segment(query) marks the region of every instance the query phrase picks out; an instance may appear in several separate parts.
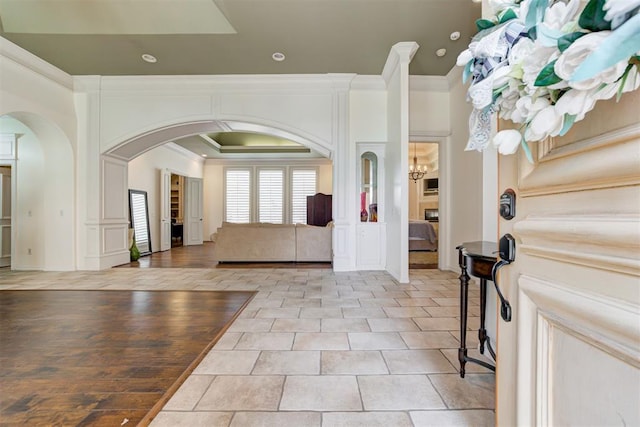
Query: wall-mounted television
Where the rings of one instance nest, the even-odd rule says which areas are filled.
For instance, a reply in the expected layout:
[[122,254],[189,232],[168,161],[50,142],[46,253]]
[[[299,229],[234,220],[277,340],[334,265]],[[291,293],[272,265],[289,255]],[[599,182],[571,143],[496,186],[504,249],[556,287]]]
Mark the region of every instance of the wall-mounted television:
[[428,179],[423,179],[423,196],[425,196],[434,195],[438,193],[438,178],[426,178]]

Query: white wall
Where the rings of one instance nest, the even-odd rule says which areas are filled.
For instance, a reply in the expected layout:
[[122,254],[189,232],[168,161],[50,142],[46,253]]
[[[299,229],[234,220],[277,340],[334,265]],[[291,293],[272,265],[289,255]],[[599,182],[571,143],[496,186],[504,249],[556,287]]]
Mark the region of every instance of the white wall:
[[[160,169],[168,169],[174,173],[188,177],[204,178],[204,159],[171,143],[153,149],[130,161],[128,165],[128,188],[147,192],[147,197],[149,208],[149,216],[152,250],[156,253],[160,248],[160,222],[161,218],[160,209]],[[203,237],[207,240],[208,236],[206,230]],[[206,186],[204,192],[206,193]]]
[[224,219],[224,170],[226,166],[242,167],[265,166],[290,167],[293,166],[314,167],[318,167],[318,177],[317,186],[318,192],[326,194],[332,194],[333,184],[333,168],[331,164],[327,159],[305,160],[284,159],[282,160],[262,161],[240,160],[233,161],[213,160],[206,160],[204,167],[204,203],[203,236],[205,240],[209,240],[211,235],[216,232],[217,228],[221,226]]
[[[466,102],[466,92],[467,86],[462,84],[461,80],[456,79],[451,86],[450,101],[451,134],[447,141],[450,151],[450,171],[450,201],[449,218],[441,218],[441,221],[450,220],[451,245],[449,253],[445,255],[449,261],[446,267],[453,271],[458,271],[456,246],[464,242],[482,240],[483,234],[483,194],[485,190],[483,186],[483,159],[482,154],[475,151],[464,151],[468,138],[468,119],[472,109],[470,104]],[[496,191],[493,188],[487,191]]]
[[[45,181],[44,154],[39,142],[31,130],[16,120],[6,116],[0,119],[0,127],[3,132],[18,133],[23,135],[17,140],[17,150],[19,158],[19,163],[16,167],[17,192],[14,196],[15,207],[13,220],[15,240],[13,242],[15,256],[12,259],[12,268],[19,270],[31,269],[36,270],[44,269],[45,255],[44,223],[45,219],[44,206],[44,188],[41,184]],[[31,255],[27,254],[30,248]]]

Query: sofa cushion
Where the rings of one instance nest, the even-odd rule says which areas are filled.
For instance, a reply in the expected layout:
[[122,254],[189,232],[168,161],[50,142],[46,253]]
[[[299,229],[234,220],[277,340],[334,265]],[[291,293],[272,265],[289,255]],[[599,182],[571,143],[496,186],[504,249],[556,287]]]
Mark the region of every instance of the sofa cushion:
[[256,224],[235,224],[230,226],[225,222],[222,227],[218,229],[214,254],[216,260],[222,262],[227,261],[250,262],[296,261],[296,247],[295,226],[290,224],[271,224],[267,226]]
[[301,262],[332,262],[332,227],[313,226],[304,224],[296,224],[296,261]]

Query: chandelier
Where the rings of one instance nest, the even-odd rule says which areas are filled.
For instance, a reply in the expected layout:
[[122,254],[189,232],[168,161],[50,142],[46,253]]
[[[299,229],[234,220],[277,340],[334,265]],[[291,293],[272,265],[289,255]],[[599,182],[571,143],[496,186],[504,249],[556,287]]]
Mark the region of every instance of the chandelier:
[[422,179],[427,171],[426,166],[418,165],[417,161],[416,150],[416,145],[414,142],[414,151],[413,164],[409,166],[409,178],[416,182],[420,179]]

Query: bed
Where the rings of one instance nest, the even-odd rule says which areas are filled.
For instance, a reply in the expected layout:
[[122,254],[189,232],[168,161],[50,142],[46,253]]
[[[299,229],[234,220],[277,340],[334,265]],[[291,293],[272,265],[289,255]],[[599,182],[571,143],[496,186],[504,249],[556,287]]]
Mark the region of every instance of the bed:
[[409,220],[409,251],[437,251],[438,243],[437,229],[438,223],[434,223],[422,220]]

